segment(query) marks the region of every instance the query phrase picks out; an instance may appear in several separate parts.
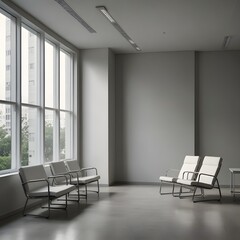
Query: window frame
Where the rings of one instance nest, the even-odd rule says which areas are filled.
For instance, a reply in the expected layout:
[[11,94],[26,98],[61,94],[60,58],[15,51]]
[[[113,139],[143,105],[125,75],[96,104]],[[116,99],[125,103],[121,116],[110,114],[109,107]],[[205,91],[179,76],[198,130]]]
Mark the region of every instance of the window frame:
[[[12,148],[11,157],[12,166],[11,169],[0,170],[0,177],[10,173],[15,173],[21,165],[21,125],[22,107],[28,107],[36,109],[40,115],[38,127],[38,137],[40,145],[39,163],[45,164],[45,110],[53,110],[56,114],[57,131],[54,135],[56,139],[54,149],[56,153],[53,157],[53,161],[60,161],[60,115],[62,111],[70,114],[71,124],[70,137],[69,142],[70,140],[71,159],[75,159],[76,150],[75,135],[73,131],[74,126],[76,120],[75,115],[76,108],[74,106],[76,99],[74,95],[74,87],[76,79],[74,67],[76,64],[78,52],[74,46],[71,47],[64,39],[62,39],[47,29],[42,30],[42,25],[38,24],[40,27],[34,24],[28,19],[18,13],[16,9],[12,9],[5,4],[0,3],[0,12],[9,17],[15,21],[14,39],[13,40],[14,45],[10,52],[11,62],[14,61],[14,71],[11,72],[12,77],[15,81],[13,87],[11,82],[11,90],[15,96],[9,100],[4,100],[0,99],[0,104],[7,104],[12,106],[12,112],[14,112],[14,116],[12,116],[12,131],[14,130],[15,137],[11,139],[14,141],[14,148]],[[22,86],[21,65],[22,61],[21,56],[21,28],[23,27],[37,35],[38,39],[38,47],[37,45],[38,53],[38,70],[37,74],[38,78],[38,100],[36,104],[22,102]],[[53,108],[45,106],[45,41],[49,42],[55,46],[57,50],[56,56],[57,60],[56,72],[57,86],[57,102],[53,107]],[[60,109],[60,51],[63,51],[70,56],[70,72],[71,84],[70,88],[71,94],[70,110]]]
[[[11,33],[14,33],[13,34],[10,40],[11,40],[11,54],[10,56],[5,54],[5,56],[10,57],[10,65],[6,64],[5,72],[8,65],[9,66],[10,76],[10,84],[7,86],[10,87],[10,99],[7,99],[6,95],[4,99],[0,99],[0,104],[7,105],[11,106],[11,156],[11,167],[10,169],[0,170],[0,175],[4,174],[8,174],[16,171],[19,166],[17,159],[18,158],[17,151],[18,140],[17,135],[17,120],[16,116],[17,102],[17,82],[16,78],[17,64],[16,44],[17,36],[17,18],[12,14],[0,7],[0,13],[4,16],[10,19],[11,23]],[[5,51],[6,53],[6,48]],[[15,54],[12,53],[14,52]]]

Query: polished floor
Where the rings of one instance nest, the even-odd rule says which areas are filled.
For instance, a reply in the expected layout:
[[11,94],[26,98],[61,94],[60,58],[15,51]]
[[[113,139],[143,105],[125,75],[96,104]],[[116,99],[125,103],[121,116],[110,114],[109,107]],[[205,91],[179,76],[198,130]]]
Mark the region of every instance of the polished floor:
[[39,218],[28,216],[26,217],[18,216],[8,219],[0,225],[0,240],[7,240],[78,240],[143,240],[141,239],[152,240],[156,239],[185,240],[192,239],[196,240],[219,239],[240,239],[240,198],[234,201],[229,193],[229,189],[223,189],[223,199],[221,203],[215,202],[210,202],[192,203],[190,198],[179,199],[168,195],[161,196],[158,192],[159,190],[158,186],[142,185],[123,185],[125,186],[102,187],[99,199],[95,193],[90,194],[88,201],[81,200],[80,204],[74,203],[70,204],[67,212],[62,210],[52,211],[50,219]]

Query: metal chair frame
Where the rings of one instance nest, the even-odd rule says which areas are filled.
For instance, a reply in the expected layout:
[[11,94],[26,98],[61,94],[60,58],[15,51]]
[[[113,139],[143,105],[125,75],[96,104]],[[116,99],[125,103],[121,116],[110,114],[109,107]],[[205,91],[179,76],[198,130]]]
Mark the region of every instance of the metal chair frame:
[[[85,194],[80,195],[83,196],[87,199],[87,195],[88,191],[91,192],[94,192],[98,194],[99,197],[100,188],[99,187],[99,180],[93,180],[87,183],[83,183],[79,182],[79,178],[83,177],[84,175],[83,173],[85,173],[86,174],[85,176],[87,176],[86,172],[90,170],[95,170],[95,174],[98,175],[97,169],[94,167],[91,167],[87,168],[83,168],[79,170],[72,171],[68,171],[68,173],[70,176],[70,183],[73,184],[75,183],[72,183],[72,178],[74,178],[74,174],[76,175],[75,177],[77,180],[78,193],[80,191],[79,188],[80,186],[84,186],[85,188]],[[87,185],[87,184],[92,183],[94,182],[97,182],[97,191],[93,190],[88,190]]]
[[[182,187],[180,186],[180,188],[179,192],[175,192],[175,185],[180,185],[176,182],[170,182],[160,181],[160,186],[159,193],[162,195],[170,195],[170,194],[175,197],[179,197],[180,194],[185,193],[183,194],[193,192],[192,188],[191,190],[190,188],[189,191],[185,191],[185,192],[182,191]],[[172,184],[172,191],[170,192],[164,192],[163,194],[162,189],[162,183],[169,184],[169,185]],[[189,173],[187,175],[187,180],[188,178],[190,173],[195,173],[197,172],[186,171],[182,173],[184,174],[183,175],[182,179],[184,179],[185,173]],[[171,171],[178,171],[178,172],[181,170],[173,169],[168,169],[165,176],[167,176],[168,172]]]
[[[51,202],[56,199],[58,198],[50,195],[50,188],[51,186],[49,181],[48,179],[52,179],[50,178],[54,179],[58,177],[64,177],[66,176],[60,175],[62,176],[52,176],[47,179],[36,179],[23,182],[23,179],[20,173],[19,174],[20,178],[22,182],[22,186],[26,197],[26,201],[23,210],[23,216],[27,216],[25,215],[32,216],[36,216],[40,217],[49,218],[50,216],[50,209],[61,209],[66,210],[67,208],[67,194],[62,195],[62,196],[66,195],[65,200],[65,204],[57,204]],[[48,208],[48,212],[47,216],[45,216],[34,214],[26,213],[27,206],[28,202],[31,199],[47,199],[47,207],[41,207],[44,208]],[[27,191],[25,186],[28,184],[33,184],[38,182],[46,182],[47,188],[47,196],[31,196],[31,192]],[[59,206],[63,205],[65,207],[51,207],[51,205],[59,205]],[[66,177],[66,185],[67,183],[68,185],[68,181]]]
[[[191,186],[183,184],[181,184],[177,183],[180,185],[180,189],[179,198],[182,198],[181,194],[184,193],[181,191],[182,187],[191,189],[193,190],[193,194],[191,195],[193,203],[197,202],[212,201],[221,201],[222,196],[220,187],[218,179],[215,175],[208,174],[202,173],[201,173],[197,176],[199,176],[195,186]],[[209,199],[205,198],[204,189],[209,189],[207,190],[215,189],[213,188],[218,189],[219,193],[219,198]],[[210,184],[209,187],[205,187],[200,185],[201,181],[200,180],[202,176],[206,176],[210,177],[214,179],[214,182],[212,186]],[[196,195],[196,192],[198,188],[201,190],[201,194],[200,195]],[[193,173],[197,174],[197,172],[191,172],[187,171],[183,174],[188,173],[186,174]],[[203,198],[201,199],[197,199],[198,196],[200,196]],[[217,186],[214,185],[218,184],[217,185]]]

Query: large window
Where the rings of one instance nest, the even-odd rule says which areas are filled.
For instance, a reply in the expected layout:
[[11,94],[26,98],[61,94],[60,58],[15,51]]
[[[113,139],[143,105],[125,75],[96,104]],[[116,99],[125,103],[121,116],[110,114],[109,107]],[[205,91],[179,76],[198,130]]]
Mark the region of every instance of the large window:
[[[49,40],[45,40],[45,147],[45,161],[48,162],[52,161],[55,159],[68,159],[72,157],[72,121],[73,117],[72,110],[72,72],[72,58],[70,54],[57,46]],[[59,135],[59,138],[54,137]]]
[[61,50],[60,53],[60,110],[61,108],[60,115],[60,157],[63,159],[67,158],[67,159],[71,158],[72,152],[71,154],[72,144],[71,140],[72,124],[72,113],[71,109],[72,104],[71,99],[72,101],[71,95],[72,97],[72,82],[70,81],[72,72],[71,71],[72,67],[71,66],[71,58],[69,54],[63,50]]
[[39,89],[39,37],[37,33],[31,29],[26,26],[22,26],[21,31],[21,78],[22,92],[21,90],[22,103],[25,103],[39,105],[40,90]]
[[54,137],[54,133],[55,133],[57,128],[56,125],[56,119],[53,117],[56,116],[56,115],[53,110],[45,110],[45,161],[48,162],[52,162],[54,158],[55,155],[56,157],[56,148],[55,146],[57,145],[55,140],[57,139]]
[[16,51],[15,47],[16,31],[16,19],[0,9],[0,172],[6,173],[5,172],[16,168],[16,110],[16,69]]
[[22,102],[21,114],[21,165],[25,166],[28,165],[34,165],[40,163],[40,153],[39,148],[40,144],[40,131],[39,133],[40,125],[40,98],[41,94],[39,81],[40,82],[39,70],[40,66],[39,45],[40,38],[38,33],[32,29],[25,25],[22,25],[21,30],[21,104]]
[[39,140],[40,136],[39,131],[39,112],[37,108],[29,107],[22,107],[21,112],[21,164],[22,166],[31,165],[35,165],[39,163],[40,163]]
[[45,33],[39,32],[38,29],[21,22],[21,18],[16,18],[0,8],[0,174],[16,171],[21,166],[32,165],[65,159],[69,159],[73,158],[73,84],[73,52],[54,39],[46,37]]
[[56,82],[57,76],[57,72],[56,63],[57,59],[56,46],[52,43],[48,41],[45,41],[45,106],[51,108],[56,107],[57,103],[56,104],[57,94],[56,88],[57,80]]

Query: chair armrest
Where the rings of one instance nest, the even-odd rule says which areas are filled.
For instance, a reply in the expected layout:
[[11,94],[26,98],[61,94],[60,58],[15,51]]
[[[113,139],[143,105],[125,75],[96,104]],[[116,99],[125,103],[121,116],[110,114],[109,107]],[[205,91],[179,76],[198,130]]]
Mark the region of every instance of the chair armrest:
[[91,171],[91,170],[95,170],[95,174],[97,175],[98,173],[96,168],[94,167],[90,167],[86,168],[83,168],[79,170],[76,170],[68,171],[69,174],[76,174],[78,178],[79,177],[82,177],[80,176],[79,175],[79,174],[82,175],[84,175],[84,172]]
[[30,180],[22,183],[23,188],[26,196],[28,197],[30,195],[30,191],[28,191],[25,187],[26,184],[30,184],[40,182],[46,182],[47,184],[48,192],[48,196],[50,196],[50,188],[48,179],[33,179],[35,180]]
[[63,174],[61,175],[49,176],[48,179],[53,179],[53,181],[57,178],[63,178],[64,177],[66,181],[66,185],[68,185],[68,179],[66,175],[69,175],[67,174]]
[[86,168],[81,168],[80,172],[86,172],[84,171],[88,172],[87,171],[95,170],[95,174],[98,175],[98,173],[97,168],[93,167],[88,167]]
[[68,171],[68,173],[67,173],[70,177],[70,181],[72,177],[74,177],[74,173],[76,176],[75,177],[77,178],[81,177],[81,173],[80,170],[71,170],[73,171]]
[[47,182],[48,186],[49,185],[49,181],[46,179],[33,179],[35,180],[30,180],[22,183],[22,185],[25,185],[31,183],[43,182],[43,181]]
[[200,180],[201,176],[206,176],[211,177],[216,180],[217,180],[217,177],[214,175],[202,173],[200,173],[198,179],[197,183],[198,182],[202,182]]
[[195,174],[196,175],[199,173],[195,171],[184,171],[183,174],[183,179],[185,179],[185,174],[187,174],[187,179],[186,177],[187,181],[189,177],[189,174],[193,174],[194,175]]
[[72,170],[67,172],[69,173],[67,174],[77,173],[81,171],[82,170]]

